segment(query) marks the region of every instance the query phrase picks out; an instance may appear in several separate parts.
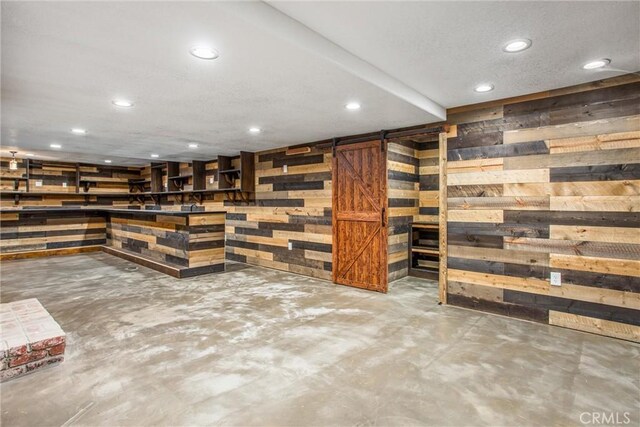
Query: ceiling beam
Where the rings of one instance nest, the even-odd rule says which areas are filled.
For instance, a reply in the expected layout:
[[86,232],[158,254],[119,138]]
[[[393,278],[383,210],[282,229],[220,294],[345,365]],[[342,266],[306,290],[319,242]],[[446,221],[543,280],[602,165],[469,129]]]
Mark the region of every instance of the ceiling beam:
[[332,62],[344,70],[368,82],[442,120],[446,120],[446,109],[416,90],[355,55],[313,30],[263,1],[235,1],[216,3],[216,6],[221,6],[237,16],[254,25],[296,45],[323,57]]

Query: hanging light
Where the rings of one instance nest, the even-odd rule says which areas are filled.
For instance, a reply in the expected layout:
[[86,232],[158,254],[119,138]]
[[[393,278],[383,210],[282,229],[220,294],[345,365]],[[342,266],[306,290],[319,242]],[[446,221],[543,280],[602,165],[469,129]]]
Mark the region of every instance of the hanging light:
[[18,163],[15,157],[16,151],[10,151],[11,155],[12,153],[12,158],[9,163],[9,169],[14,171],[17,170],[18,170]]

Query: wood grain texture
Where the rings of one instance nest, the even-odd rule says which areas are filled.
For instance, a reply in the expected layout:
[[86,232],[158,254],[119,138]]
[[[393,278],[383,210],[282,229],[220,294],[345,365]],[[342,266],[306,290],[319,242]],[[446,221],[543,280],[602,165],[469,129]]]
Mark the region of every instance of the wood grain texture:
[[549,310],[549,324],[596,334],[612,337],[635,342],[640,342],[640,326],[632,325],[602,319]]
[[387,203],[387,159],[384,150],[384,141],[372,141],[338,146],[333,161],[333,266],[333,282],[341,284],[381,292],[387,292],[387,252],[388,236],[385,211]]
[[[473,108],[456,109],[453,115],[458,131],[457,138],[450,138],[448,170],[449,281],[456,283],[450,297],[452,303],[545,322],[554,319],[550,323],[627,339],[634,327],[625,324],[640,315],[638,301],[640,290],[640,119],[637,105],[640,98],[640,79],[633,76],[509,100],[496,101]],[[548,280],[550,271],[562,272],[564,281],[561,287],[550,287]],[[494,292],[478,292],[478,286],[502,290],[504,298],[500,301]],[[568,312],[585,304],[591,304],[581,312]]]

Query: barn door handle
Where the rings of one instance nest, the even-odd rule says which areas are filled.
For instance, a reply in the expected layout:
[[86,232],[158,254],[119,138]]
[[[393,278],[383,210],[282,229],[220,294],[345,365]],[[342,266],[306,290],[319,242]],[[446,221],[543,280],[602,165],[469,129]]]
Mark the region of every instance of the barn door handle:
[[386,226],[386,217],[385,212],[386,214],[386,208],[383,207],[381,210],[381,223],[383,227]]

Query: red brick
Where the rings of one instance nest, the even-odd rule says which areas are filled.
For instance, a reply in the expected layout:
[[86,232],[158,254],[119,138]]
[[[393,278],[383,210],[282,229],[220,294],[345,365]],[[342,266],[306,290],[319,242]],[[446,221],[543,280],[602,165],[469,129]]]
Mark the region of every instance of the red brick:
[[13,367],[26,364],[37,360],[45,358],[48,354],[46,350],[30,352],[26,354],[19,356],[11,358],[9,364],[10,367]]
[[50,338],[36,342],[30,344],[32,350],[43,350],[47,348],[56,346],[65,342],[65,336],[60,336],[56,337]]
[[65,344],[63,341],[63,343],[56,345],[50,348],[49,349],[49,355],[53,356],[63,354],[65,350]]
[[9,349],[9,356],[14,357],[14,356],[18,356],[26,354],[28,350],[27,345],[24,345],[15,347]]
[[26,372],[30,372],[42,367],[55,364],[60,363],[65,360],[63,356],[55,356],[29,363],[26,366]]
[[10,379],[16,376],[21,375],[27,372],[26,366],[17,366],[19,367],[11,368],[6,370],[0,371],[0,382]]

